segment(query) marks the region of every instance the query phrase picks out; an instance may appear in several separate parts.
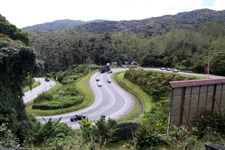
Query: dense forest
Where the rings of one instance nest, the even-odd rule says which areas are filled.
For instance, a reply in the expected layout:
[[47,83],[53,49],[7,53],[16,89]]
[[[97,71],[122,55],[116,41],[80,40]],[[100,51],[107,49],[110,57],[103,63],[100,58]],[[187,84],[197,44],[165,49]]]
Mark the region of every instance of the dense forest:
[[45,61],[45,68],[47,72],[56,72],[65,69],[74,64],[82,64],[89,60],[93,63],[100,65],[104,65],[108,62],[117,62],[121,65],[126,61],[139,61],[143,66],[158,67],[168,67],[177,68],[181,70],[187,70],[197,72],[204,73],[204,67],[207,66],[208,53],[210,57],[211,71],[214,74],[223,75],[225,69],[223,63],[224,58],[225,38],[225,11],[215,11],[207,9],[203,9],[182,13],[175,15],[170,15],[142,20],[122,21],[112,21],[96,22],[77,26],[55,31],[51,31],[49,32],[37,29],[28,30],[30,41],[30,45],[36,49],[40,55],[40,58]]

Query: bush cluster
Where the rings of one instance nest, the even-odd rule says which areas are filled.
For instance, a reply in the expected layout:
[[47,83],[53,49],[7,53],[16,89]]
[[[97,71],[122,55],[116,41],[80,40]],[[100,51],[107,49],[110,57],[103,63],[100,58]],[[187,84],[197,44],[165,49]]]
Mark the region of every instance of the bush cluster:
[[[34,103],[32,106],[33,109],[49,110],[54,109],[58,109],[62,108],[62,100],[58,97],[57,99],[48,101],[43,101],[39,103]],[[79,104],[83,102],[83,97],[81,96],[74,96],[70,97],[63,97],[63,108],[67,108],[72,106],[75,105]]]
[[207,135],[209,132],[210,131],[215,133],[219,133],[220,134],[225,135],[225,117],[223,113],[218,112],[214,112],[212,116],[206,116],[202,115],[200,119],[196,122],[196,126],[198,131],[197,134],[199,137],[203,137]]
[[106,143],[111,141],[113,140],[113,136],[116,130],[116,129],[112,128],[117,125],[117,122],[114,120],[109,118],[107,121],[106,118],[103,114],[100,118],[100,120],[97,120],[94,125],[91,124],[95,122],[89,121],[87,117],[81,121],[79,122],[82,133],[83,138],[87,140],[88,141],[94,141],[98,142],[102,144],[106,144]]
[[74,130],[65,123],[60,123],[61,119],[61,118],[55,121],[52,121],[51,117],[47,122],[47,120],[43,120],[45,121],[44,125],[39,122],[34,122],[33,121],[32,126],[26,134],[26,136],[24,140],[19,142],[19,138],[13,135],[7,124],[3,123],[0,127],[0,147],[10,148],[21,147],[26,149],[34,144],[35,145],[40,144],[46,141],[51,141],[63,139],[67,136],[70,136],[74,134]]
[[[89,72],[89,64],[82,64],[80,65],[74,65],[70,66],[67,70],[63,72],[64,71],[59,71],[57,74],[58,80],[63,84],[69,84],[73,82],[81,77],[82,77],[88,74]],[[99,68],[97,65],[93,65],[93,63],[90,67],[91,71],[93,71]]]
[[44,92],[40,94],[39,94],[37,98],[36,97],[33,103],[36,104],[47,101],[52,101],[53,100],[53,96],[52,95],[45,92]]
[[192,77],[184,76],[178,74],[172,73],[168,73],[156,71],[150,71],[130,69],[126,71],[124,77],[128,78],[130,80],[141,87],[144,91],[152,96],[154,101],[159,101],[166,98],[169,94],[171,90],[169,83],[171,81],[190,80],[197,79],[196,77]]
[[177,148],[180,147],[184,149],[200,149],[201,146],[202,148],[202,141],[208,141],[216,143],[220,142],[224,143],[225,131],[225,117],[223,113],[222,113],[217,112],[212,115],[207,117],[203,116],[196,122],[196,127],[192,127],[191,129],[185,126],[175,127],[177,126],[172,126],[170,127],[170,131],[168,133],[168,126],[167,121],[158,120],[154,122],[150,122],[143,120],[143,121],[139,123],[139,127],[135,134],[135,147],[138,149],[145,149],[162,146],[162,145],[166,145]]

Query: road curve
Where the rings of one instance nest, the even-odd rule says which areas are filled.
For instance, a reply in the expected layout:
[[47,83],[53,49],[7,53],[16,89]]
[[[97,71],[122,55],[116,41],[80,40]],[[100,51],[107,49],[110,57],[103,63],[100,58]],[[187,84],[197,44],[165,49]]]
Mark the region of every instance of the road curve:
[[37,81],[41,83],[40,85],[35,88],[34,88],[31,90],[24,93],[23,100],[25,104],[37,97],[38,95],[48,90],[54,86],[55,86],[56,83],[55,82],[50,80],[50,82],[46,82],[44,78],[35,78],[35,81]]
[[[44,117],[47,121],[50,117],[54,120],[59,119],[61,116],[62,118],[61,122],[65,122],[66,123],[70,126],[75,129],[79,128],[79,124],[76,122],[70,122],[70,118],[76,114],[83,114],[88,116],[89,120],[98,120],[102,114],[113,119],[117,119],[122,117],[130,113],[134,107],[135,106],[135,102],[132,96],[128,93],[122,89],[115,83],[113,81],[111,77],[111,74],[105,73],[100,73],[98,72],[93,75],[90,79],[90,85],[94,95],[94,101],[92,105],[84,109],[74,112],[53,116]],[[126,69],[112,69],[113,73],[123,71]],[[102,83],[102,87],[97,87],[97,82],[101,82]],[[42,123],[43,121],[42,117],[37,117]],[[113,82],[109,83],[107,82],[107,79],[109,79]],[[101,80],[100,81],[96,81],[96,77],[97,77]]]

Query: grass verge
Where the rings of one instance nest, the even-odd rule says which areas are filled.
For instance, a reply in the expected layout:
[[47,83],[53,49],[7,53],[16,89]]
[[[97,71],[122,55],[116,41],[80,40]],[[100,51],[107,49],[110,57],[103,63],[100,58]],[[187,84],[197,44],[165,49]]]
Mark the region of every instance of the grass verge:
[[[155,105],[156,104],[152,103],[152,97],[150,96],[145,92],[137,85],[133,83],[129,80],[125,78],[124,77],[124,72],[120,72],[116,74],[113,74],[112,76],[114,81],[116,82],[115,79],[115,75],[117,80],[125,89],[126,90],[132,93],[138,97],[142,102],[143,106],[143,112],[148,111],[152,108],[151,107]],[[137,116],[139,116],[138,115],[140,111],[140,107],[141,109],[139,102],[135,96],[133,96],[135,100],[135,106],[131,112],[127,115],[117,120],[119,123],[124,122],[130,120],[131,120]],[[141,117],[136,119],[134,122],[138,122],[143,119],[142,115]]]
[[[27,112],[34,115],[35,116],[48,116],[62,114],[71,112],[79,110],[85,108],[89,106],[93,103],[94,99],[94,96],[91,89],[89,82],[90,79],[93,74],[92,72],[92,74],[88,75],[76,82],[77,89],[78,89],[80,93],[84,96],[84,101],[80,104],[70,107],[63,109],[63,111],[62,113],[62,109],[52,110],[48,110],[32,109],[32,107],[28,107],[27,109]],[[56,82],[56,84],[53,88],[48,91],[46,91],[50,94],[52,94],[62,86],[60,83]],[[33,100],[32,101],[26,104],[26,106],[32,106]]]
[[[40,82],[36,81],[32,84],[32,89],[40,85]],[[30,86],[25,86],[23,89],[23,91],[24,93],[30,90]]]

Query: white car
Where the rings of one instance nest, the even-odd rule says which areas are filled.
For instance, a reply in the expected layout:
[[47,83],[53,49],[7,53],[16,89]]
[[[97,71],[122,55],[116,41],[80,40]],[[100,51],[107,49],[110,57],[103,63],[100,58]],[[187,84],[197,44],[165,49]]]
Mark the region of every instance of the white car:
[[177,69],[173,69],[172,72],[178,73],[178,70]]
[[99,81],[100,80],[97,76],[96,79],[96,81]]
[[108,81],[106,82],[111,83],[111,80],[109,79],[106,80]]
[[100,87],[102,87],[102,84],[99,82],[97,82],[97,86]]

